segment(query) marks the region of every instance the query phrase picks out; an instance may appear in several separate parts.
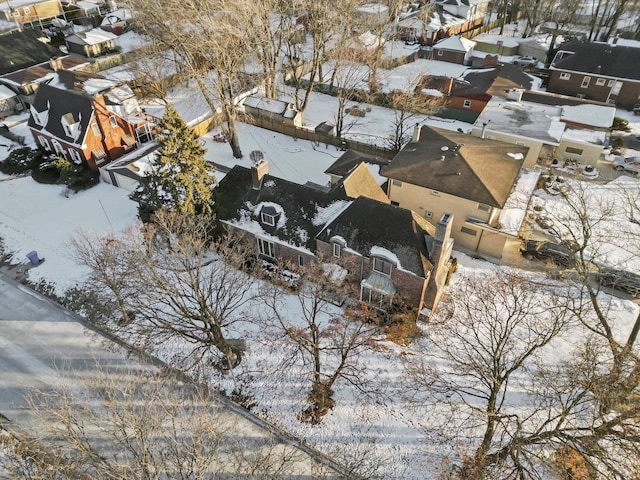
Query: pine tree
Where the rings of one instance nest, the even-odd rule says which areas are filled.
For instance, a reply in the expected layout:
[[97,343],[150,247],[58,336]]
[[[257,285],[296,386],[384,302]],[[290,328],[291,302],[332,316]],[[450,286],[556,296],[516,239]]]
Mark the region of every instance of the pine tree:
[[156,138],[160,146],[149,173],[133,195],[134,200],[139,201],[139,216],[145,222],[149,221],[153,212],[162,208],[185,214],[212,213],[214,203],[213,185],[217,182],[213,175],[214,167],[204,159],[205,150],[201,145],[193,132],[172,106],[168,105],[166,113],[159,126],[160,132]]

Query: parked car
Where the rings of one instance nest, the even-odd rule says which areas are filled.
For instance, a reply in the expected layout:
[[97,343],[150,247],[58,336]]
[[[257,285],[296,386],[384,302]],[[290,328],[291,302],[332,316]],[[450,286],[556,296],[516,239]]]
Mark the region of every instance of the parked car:
[[640,296],[640,275],[625,271],[608,268],[602,268],[597,276],[599,283],[602,285],[617,289],[628,293],[635,296]]
[[617,157],[613,162],[613,167],[618,171],[623,171],[627,173],[636,174],[640,174],[640,157],[633,157],[627,158]]
[[521,254],[530,259],[547,260],[551,260],[557,265],[568,267],[572,264],[571,250],[564,245],[546,241],[527,240],[520,250]]
[[522,56],[517,58],[512,61],[512,64],[522,66],[534,66],[538,64],[538,60],[536,58],[529,56]]
[[640,103],[638,103],[634,105],[632,110],[635,115],[640,115]]

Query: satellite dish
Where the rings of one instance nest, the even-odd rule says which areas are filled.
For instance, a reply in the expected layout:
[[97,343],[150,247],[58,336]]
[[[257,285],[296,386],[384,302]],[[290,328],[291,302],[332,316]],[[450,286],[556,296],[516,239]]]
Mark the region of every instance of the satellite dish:
[[250,153],[250,159],[255,163],[257,163],[261,161],[264,157],[263,151],[255,150]]

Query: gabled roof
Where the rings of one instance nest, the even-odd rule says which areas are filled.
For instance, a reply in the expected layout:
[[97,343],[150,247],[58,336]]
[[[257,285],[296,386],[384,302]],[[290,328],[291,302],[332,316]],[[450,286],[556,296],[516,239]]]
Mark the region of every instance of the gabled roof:
[[114,40],[119,37],[118,36],[108,31],[96,28],[91,30],[77,33],[69,36],[65,38],[65,42],[80,45],[96,45]]
[[61,54],[60,50],[49,45],[39,40],[41,33],[36,29],[28,29],[23,31],[16,31],[0,35],[0,74],[12,72],[34,65],[44,62]]
[[390,201],[384,192],[375,180],[365,163],[362,162],[353,169],[341,180],[342,186],[346,194],[350,198],[357,198],[361,196],[372,198],[384,203],[390,203]]
[[399,261],[399,268],[409,271],[421,277],[425,278],[433,266],[429,259],[425,236],[434,235],[434,227],[412,211],[364,197],[359,197],[323,228],[316,238],[321,241],[329,243],[333,237],[339,237],[346,242],[345,247],[357,252],[366,257],[371,257],[373,252],[383,249],[392,253]]
[[[80,95],[71,91],[60,89],[44,84],[38,90],[31,108],[39,112],[48,111],[46,124],[42,127],[36,123],[32,114],[29,119],[28,126],[36,130],[43,130],[59,138],[72,143],[81,144],[84,138],[93,113],[92,99],[88,96]],[[68,135],[63,126],[63,117],[67,118],[67,123],[78,123],[76,139]]]
[[[274,237],[293,246],[312,250],[314,246],[314,237],[330,218],[349,204],[349,200],[342,186],[338,186],[328,191],[317,189],[306,185],[302,185],[269,175],[263,176],[260,189],[253,189],[251,169],[236,165],[220,181],[217,189],[219,198],[219,218],[254,233]],[[277,218],[274,227],[260,222],[260,214],[263,207],[268,207],[271,216],[275,214]]]
[[563,57],[551,64],[552,69],[587,73],[598,75],[635,80],[640,80],[640,48],[608,44],[607,43],[582,41],[575,40],[562,45],[559,50],[556,58],[560,57],[563,52],[572,52],[572,54],[565,53]]
[[386,177],[499,208],[503,207],[515,183],[529,148],[499,141],[480,138],[466,134],[422,126],[418,141],[408,143],[380,173]]
[[344,177],[350,172],[356,168],[359,164],[363,162],[381,165],[385,165],[389,163],[389,159],[363,153],[350,149],[349,149],[324,171],[324,173],[337,176]]
[[465,38],[458,35],[454,35],[444,39],[437,42],[434,46],[434,48],[449,50],[454,51],[467,52],[473,49],[476,44],[476,42]]
[[464,77],[465,83],[459,82],[455,82],[450,94],[452,96],[468,96],[486,94],[492,96],[505,97],[508,90],[516,87],[530,89],[534,80],[516,65],[506,64],[489,69],[483,69],[475,71],[471,70]]
[[[52,66],[49,61],[18,70],[14,72],[6,74],[2,76],[2,81],[17,86],[25,85],[39,81],[44,81],[50,78],[54,75],[56,70]],[[87,59],[78,57],[65,56],[56,58],[55,62],[59,63],[60,69],[73,70],[83,67],[89,63]]]

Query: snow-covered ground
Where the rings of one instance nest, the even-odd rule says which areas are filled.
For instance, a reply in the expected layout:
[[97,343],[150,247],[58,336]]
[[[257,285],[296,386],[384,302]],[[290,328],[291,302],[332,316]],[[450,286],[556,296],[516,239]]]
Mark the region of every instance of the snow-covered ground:
[[[213,379],[230,392],[240,386],[258,402],[256,412],[313,445],[343,461],[364,454],[367,462],[380,464],[377,474],[387,479],[434,479],[444,459],[459,460],[455,445],[442,439],[429,426],[424,407],[407,400],[406,390],[411,381],[404,367],[403,358],[421,358],[429,347],[426,339],[419,339],[406,348],[380,338],[376,349],[365,353],[359,362],[366,367],[361,377],[366,389],[360,390],[345,382],[336,383],[336,407],[316,426],[300,423],[296,416],[302,409],[306,385],[302,383],[299,369],[284,378],[274,375],[284,354],[284,346],[266,340],[258,325],[245,321],[235,333],[247,339],[248,351],[244,360],[233,376]],[[128,199],[126,191],[104,184],[68,197],[63,195],[64,187],[37,184],[30,177],[10,178],[0,174],[0,236],[7,251],[14,253],[15,261],[24,262],[26,253],[34,249],[47,261],[28,272],[32,280],[45,279],[56,284],[60,290],[73,285],[85,272],[74,262],[70,240],[78,230],[110,234],[136,222],[137,205]],[[245,159],[233,159],[229,145],[213,141],[214,130],[203,137],[209,160],[228,167],[238,164],[250,166],[249,152],[261,150],[270,164],[270,173],[300,183],[308,181],[323,184],[328,181],[323,171],[343,153],[332,146],[316,145],[243,124],[240,128],[240,140]],[[356,138],[384,138],[390,134],[394,112],[371,105],[364,118],[354,117],[348,133]],[[618,331],[624,333],[638,313],[638,306],[630,301],[601,294]],[[446,293],[454,296],[460,279],[484,275],[500,267],[454,252],[460,267]],[[335,99],[315,93],[304,118],[310,127],[334,118],[336,109]],[[415,122],[444,128],[469,130],[469,125],[435,117],[419,117]],[[525,202],[516,198],[502,221],[506,229],[524,215]],[[618,183],[594,188],[603,203],[619,194]],[[548,352],[548,359],[560,359],[571,342],[569,338],[557,342]],[[537,191],[535,200],[544,203],[546,209],[559,210],[558,199]],[[618,112],[633,123],[631,135],[640,136],[640,118],[626,112]],[[0,158],[4,158],[14,145],[0,137]],[[13,132],[33,141],[23,123],[11,128]],[[294,298],[282,294],[288,312],[296,313]],[[534,175],[524,177],[523,191],[532,188]],[[414,72],[394,72],[399,82]],[[618,180],[638,185],[637,179]],[[170,352],[159,350],[158,355],[169,357]],[[420,325],[425,333],[429,326]]]

